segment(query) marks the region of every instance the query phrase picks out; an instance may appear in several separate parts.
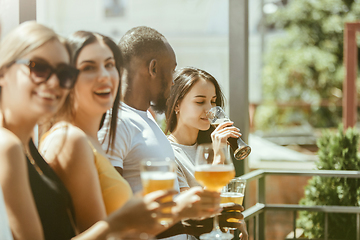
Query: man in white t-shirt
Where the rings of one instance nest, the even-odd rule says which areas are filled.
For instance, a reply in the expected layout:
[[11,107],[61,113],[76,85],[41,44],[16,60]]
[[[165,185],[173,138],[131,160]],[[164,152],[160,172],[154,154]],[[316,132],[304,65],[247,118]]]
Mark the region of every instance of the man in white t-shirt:
[[[129,183],[134,193],[142,190],[142,187],[140,175],[140,161],[147,158],[164,159],[166,158],[175,159],[172,147],[169,142],[149,111],[144,111],[136,109],[122,102],[118,120],[116,141],[114,147],[108,155],[111,162],[115,167]],[[100,142],[105,134],[105,128],[99,132]],[[107,125],[108,117],[103,125]],[[178,184],[176,184],[177,191],[179,191]]]
[[[123,89],[123,99],[117,125],[115,147],[108,150],[108,156],[117,170],[129,183],[134,193],[142,190],[139,165],[141,160],[147,158],[153,158],[164,159],[167,157],[174,160],[174,154],[171,145],[162,131],[157,124],[148,110],[151,104],[154,110],[161,112],[165,111],[167,98],[170,93],[170,88],[173,82],[173,73],[177,65],[174,51],[163,35],[151,28],[147,27],[138,27],[130,30],[124,35],[120,41],[119,46],[123,55],[122,81]],[[104,127],[99,131],[98,135],[100,142],[103,142],[103,147],[106,151],[108,147],[109,113],[103,125]]]

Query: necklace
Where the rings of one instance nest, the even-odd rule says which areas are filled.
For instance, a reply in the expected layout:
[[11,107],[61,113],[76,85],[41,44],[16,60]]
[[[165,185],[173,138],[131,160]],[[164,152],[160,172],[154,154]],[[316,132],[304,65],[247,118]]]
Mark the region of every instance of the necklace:
[[35,161],[34,159],[25,146],[23,146],[24,152],[26,156],[29,160],[32,165],[33,165],[35,169],[39,174],[39,175],[43,175],[43,172]]

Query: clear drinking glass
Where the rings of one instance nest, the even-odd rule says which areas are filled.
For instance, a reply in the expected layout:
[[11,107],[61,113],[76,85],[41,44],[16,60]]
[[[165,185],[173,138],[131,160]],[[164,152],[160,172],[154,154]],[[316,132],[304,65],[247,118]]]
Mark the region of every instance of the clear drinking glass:
[[[142,161],[140,167],[141,175],[141,179],[143,187],[143,191],[144,195],[159,190],[167,190],[174,189],[175,180],[177,176],[176,171],[176,163],[172,160],[168,158],[163,160],[155,159],[146,159]],[[172,218],[160,218],[159,221],[161,225],[168,226],[172,223]],[[171,213],[171,207],[162,209],[163,213]],[[172,196],[163,199],[164,202],[171,201]]]
[[[198,146],[195,162],[195,176],[196,180],[208,190],[220,192],[223,187],[235,176],[235,170],[231,159],[228,153],[228,149],[226,144],[216,146],[216,147],[211,144],[202,144]],[[201,235],[199,239],[221,239],[225,240],[233,238],[233,235],[229,233],[223,233],[220,229],[217,216],[215,216],[214,221],[213,230],[209,233]]]
[[[241,178],[242,177],[238,177],[233,179],[222,189],[221,196],[221,203],[235,203],[241,205],[243,204],[244,195],[246,186],[246,180]],[[238,219],[233,218],[229,218],[227,222],[238,222]],[[237,228],[228,228],[231,230],[235,230]]]
[[[240,137],[238,138],[233,138],[229,137],[228,141],[234,153],[234,155],[235,159],[239,160],[243,160],[244,159],[250,154],[251,150],[250,146],[247,145]],[[213,125],[215,128],[220,124],[224,122],[229,122],[230,120],[228,116],[227,116],[222,108],[218,106],[211,108],[207,114],[207,116],[210,121],[211,125]]]

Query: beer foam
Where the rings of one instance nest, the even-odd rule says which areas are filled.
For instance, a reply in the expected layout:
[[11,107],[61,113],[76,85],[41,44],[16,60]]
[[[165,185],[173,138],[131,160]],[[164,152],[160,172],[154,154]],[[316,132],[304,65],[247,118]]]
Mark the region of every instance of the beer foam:
[[221,164],[217,165],[208,164],[204,165],[199,165],[195,167],[195,171],[202,172],[202,171],[213,172],[222,172],[233,171],[234,169],[233,165],[223,165]]
[[244,197],[244,194],[235,192],[222,192],[221,195],[221,197],[226,197],[237,198]]
[[141,172],[141,178],[145,180],[170,180],[175,179],[177,175],[173,172],[168,172],[154,171],[152,172]]
[[217,125],[215,126],[222,124],[220,123],[229,122],[231,121],[227,118],[223,118],[221,119],[217,119],[213,122],[210,124],[215,125]]

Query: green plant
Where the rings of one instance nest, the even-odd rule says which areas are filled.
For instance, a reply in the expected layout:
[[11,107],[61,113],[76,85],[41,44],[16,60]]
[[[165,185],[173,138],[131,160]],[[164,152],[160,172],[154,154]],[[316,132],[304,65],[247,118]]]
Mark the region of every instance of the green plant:
[[[317,169],[322,170],[360,170],[360,159],[358,155],[359,139],[359,133],[354,128],[348,128],[345,133],[341,124],[337,132],[325,131],[320,139],[319,137],[317,144],[319,148],[318,152],[319,160],[317,163]],[[360,206],[360,179],[350,178],[312,177],[305,188],[305,197],[301,199],[300,204],[309,206],[318,205],[347,206]],[[351,240],[356,239],[356,214],[348,214],[328,213],[328,219],[329,229],[328,233],[331,239],[342,239]],[[297,225],[305,230],[305,236],[311,238],[324,238],[324,213],[316,212],[300,212],[300,216]]]
[[[267,17],[267,23],[285,31],[282,35],[269,43],[265,57],[262,77],[263,87],[263,103],[257,110],[255,118],[255,125],[260,129],[267,129],[282,126],[298,125],[308,121],[313,127],[336,127],[341,121],[341,105],[343,80],[345,75],[343,64],[343,39],[344,23],[358,21],[360,17],[360,2],[353,0],[291,0],[287,6]],[[279,107],[278,103],[287,103],[287,107]],[[309,104],[309,107],[302,107],[298,104]],[[360,94],[360,82],[358,86]]]

